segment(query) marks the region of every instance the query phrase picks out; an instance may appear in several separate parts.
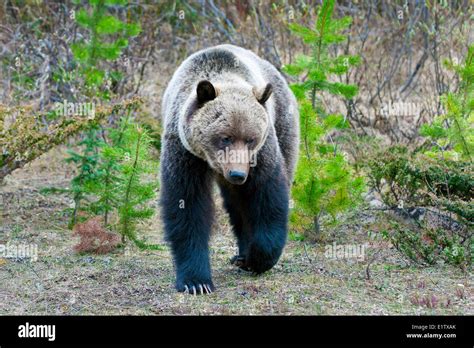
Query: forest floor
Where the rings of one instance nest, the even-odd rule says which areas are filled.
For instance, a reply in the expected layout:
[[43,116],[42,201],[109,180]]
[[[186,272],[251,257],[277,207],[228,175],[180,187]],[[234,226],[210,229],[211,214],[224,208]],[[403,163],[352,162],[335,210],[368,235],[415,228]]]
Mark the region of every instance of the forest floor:
[[[216,292],[205,297],[175,293],[173,267],[169,250],[163,241],[162,230],[158,216],[140,227],[140,236],[146,236],[148,241],[163,244],[163,250],[142,252],[133,247],[126,247],[106,255],[78,255],[72,250],[77,241],[67,227],[67,217],[63,211],[71,206],[73,200],[63,195],[40,193],[43,187],[67,187],[73,172],[64,162],[65,148],[59,148],[52,151],[11,175],[0,189],[0,244],[37,245],[39,258],[35,261],[0,257],[0,314],[52,314],[75,315],[95,314],[106,315],[208,314],[221,315],[267,315],[271,314],[318,315],[474,314],[474,296],[472,274],[451,266],[441,264],[425,268],[409,265],[391,245],[370,242],[366,233],[384,221],[385,217],[381,213],[363,209],[351,215],[336,228],[332,239],[326,243],[314,244],[291,236],[280,262],[269,272],[260,276],[252,276],[231,266],[229,260],[236,252],[236,246],[227,219],[218,201],[218,214],[211,245],[211,261]],[[325,245],[368,244],[364,259],[333,259],[325,257]],[[370,278],[366,277],[368,262]]]

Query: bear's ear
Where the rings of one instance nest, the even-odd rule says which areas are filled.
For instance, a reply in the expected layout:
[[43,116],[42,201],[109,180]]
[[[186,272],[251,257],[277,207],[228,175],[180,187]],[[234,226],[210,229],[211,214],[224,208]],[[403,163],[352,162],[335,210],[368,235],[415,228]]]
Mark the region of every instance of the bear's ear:
[[217,94],[217,92],[212,83],[206,80],[205,80],[198,82],[197,89],[197,96],[198,104],[203,104],[216,98]]
[[257,99],[259,103],[263,105],[268,99],[271,96],[272,92],[273,89],[271,84],[269,82],[265,87],[265,88],[258,90],[258,89],[254,87],[253,90],[253,92]]

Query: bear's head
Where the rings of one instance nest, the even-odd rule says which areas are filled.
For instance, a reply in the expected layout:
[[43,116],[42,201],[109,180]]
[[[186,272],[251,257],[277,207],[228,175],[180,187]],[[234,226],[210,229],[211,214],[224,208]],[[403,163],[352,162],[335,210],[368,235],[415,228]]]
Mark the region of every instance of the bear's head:
[[187,149],[197,156],[205,160],[218,173],[233,184],[243,184],[246,180],[251,166],[256,164],[258,150],[263,146],[269,131],[270,120],[264,105],[272,93],[272,85],[268,84],[260,88],[231,84],[214,84],[206,80],[199,82],[180,120],[180,137]]

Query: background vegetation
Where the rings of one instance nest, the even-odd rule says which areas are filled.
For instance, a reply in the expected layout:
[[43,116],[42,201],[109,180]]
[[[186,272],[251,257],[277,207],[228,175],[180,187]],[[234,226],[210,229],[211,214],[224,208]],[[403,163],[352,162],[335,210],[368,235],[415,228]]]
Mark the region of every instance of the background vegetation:
[[[354,313],[411,313],[416,310],[467,314],[472,306],[472,284],[473,226],[474,60],[472,4],[468,0],[450,3],[443,1],[289,1],[152,1],[96,0],[63,2],[10,0],[0,5],[0,182],[0,243],[37,243],[43,251],[39,268],[29,274],[17,260],[0,259],[1,280],[21,273],[19,286],[0,288],[10,304],[20,301],[18,294],[34,279],[40,288],[27,292],[33,313],[88,311],[86,298],[72,304],[43,295],[41,288],[58,289],[59,273],[66,274],[66,282],[81,273],[97,274],[105,266],[96,262],[110,262],[117,278],[134,278],[120,271],[125,265],[145,263],[141,270],[133,268],[144,285],[137,290],[145,300],[151,292],[160,299],[152,307],[129,308],[129,312],[195,312],[195,305],[173,303],[149,289],[162,288],[166,294],[171,293],[172,268],[156,212],[157,178],[161,128],[159,111],[162,94],[176,66],[192,52],[215,44],[231,43],[249,48],[275,65],[288,79],[300,105],[302,143],[300,160],[292,192],[292,212],[288,249],[276,271],[260,279],[220,276],[221,289],[237,289],[238,297],[222,294],[216,308],[204,301],[197,311],[225,312],[226,303],[240,303],[231,313],[247,313],[256,303],[260,313]],[[225,215],[220,210],[213,257],[221,269],[234,246]],[[348,258],[332,259],[325,256],[325,248],[332,245],[368,245],[360,263]],[[95,114],[67,113],[64,103],[93,103]],[[301,284],[273,299],[269,288],[278,288],[289,281]],[[108,310],[101,299],[99,313],[128,308],[120,301]],[[102,278],[81,283],[83,287],[114,283]],[[277,301],[277,308],[268,307],[265,301]],[[159,270],[158,280],[152,280],[155,268]],[[5,303],[0,311],[12,312]],[[331,298],[336,289],[343,295]],[[241,294],[250,301],[242,305]],[[378,307],[368,305],[374,297]],[[122,302],[127,294],[117,295]]]

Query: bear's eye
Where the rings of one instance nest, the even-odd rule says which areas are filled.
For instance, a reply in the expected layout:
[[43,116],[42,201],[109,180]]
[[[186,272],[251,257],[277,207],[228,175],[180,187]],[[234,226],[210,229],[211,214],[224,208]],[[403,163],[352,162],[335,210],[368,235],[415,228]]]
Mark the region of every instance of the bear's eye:
[[253,145],[255,141],[255,139],[253,138],[249,138],[246,140],[246,144],[249,145]]
[[232,144],[232,138],[227,136],[221,138],[221,144],[224,146],[228,146]]

